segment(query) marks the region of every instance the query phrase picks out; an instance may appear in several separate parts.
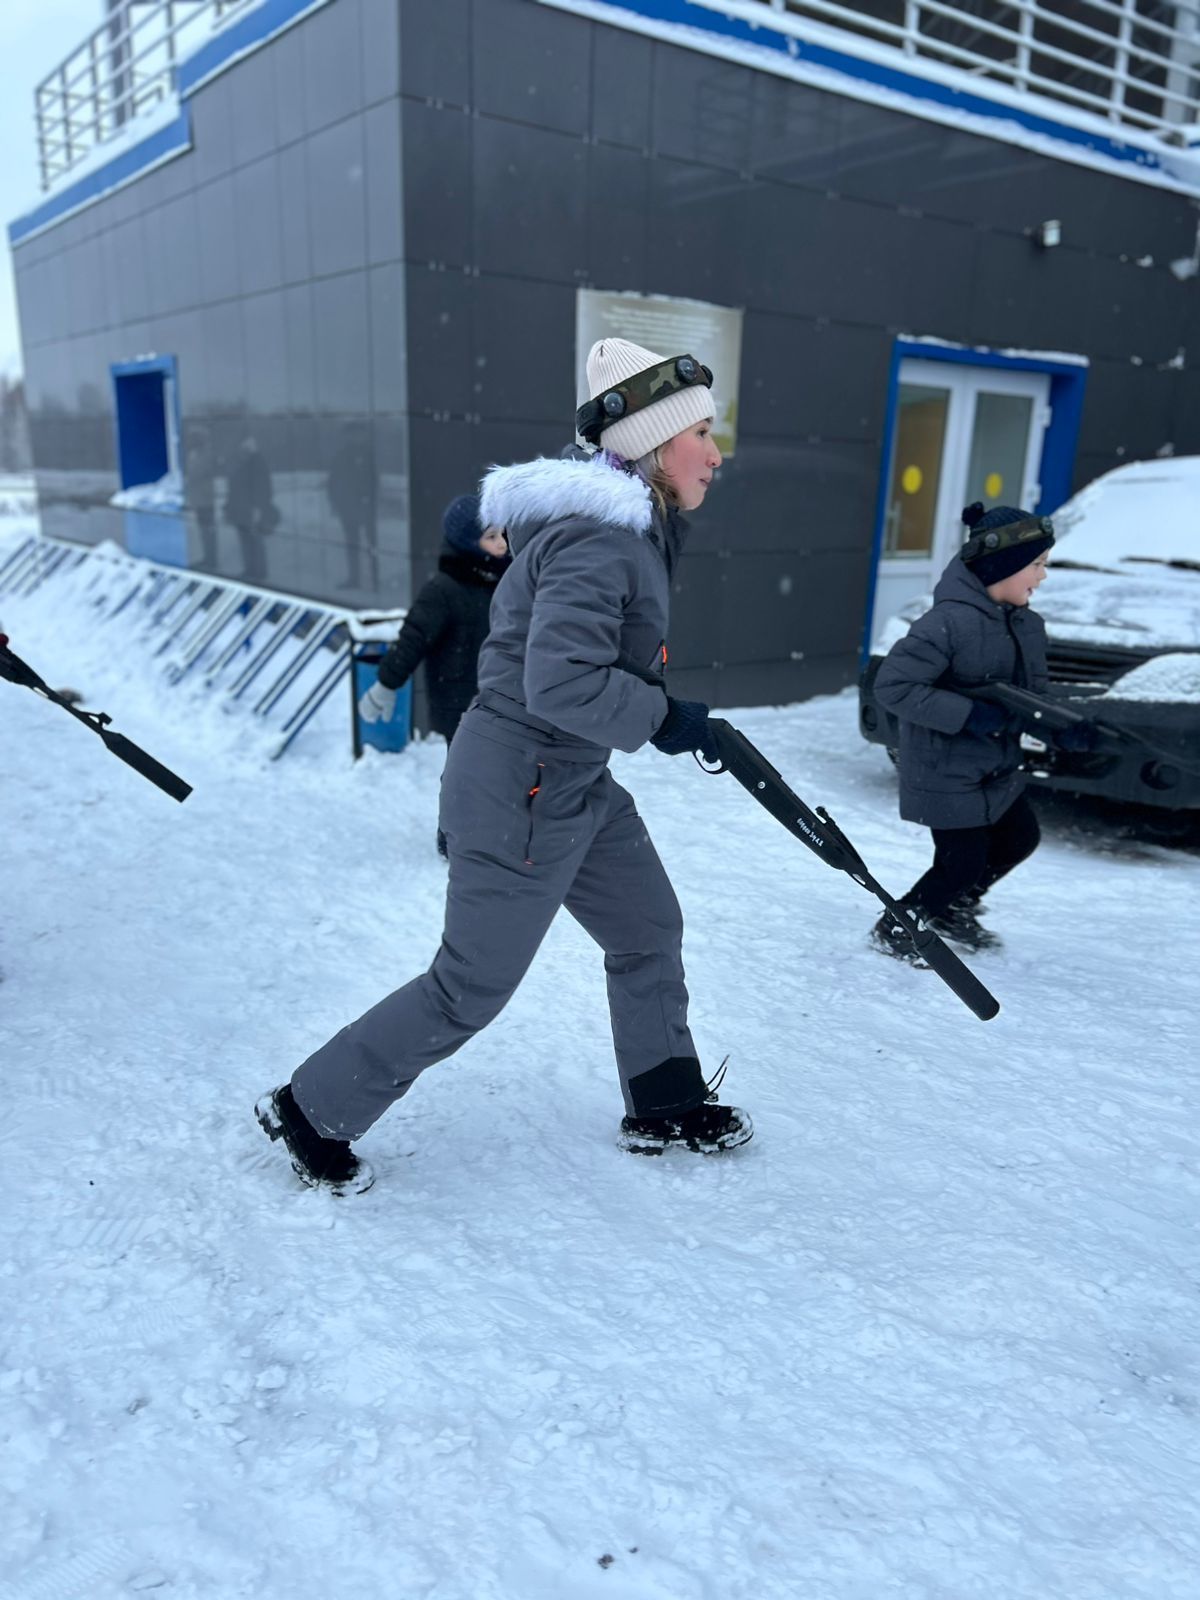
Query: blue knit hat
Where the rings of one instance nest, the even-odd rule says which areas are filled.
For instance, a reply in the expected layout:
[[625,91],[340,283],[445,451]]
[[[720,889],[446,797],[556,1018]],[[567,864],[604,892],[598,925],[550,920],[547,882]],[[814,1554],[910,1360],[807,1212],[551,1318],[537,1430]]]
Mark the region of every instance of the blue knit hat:
[[478,494],[467,494],[457,498],[446,508],[443,518],[443,527],[446,540],[453,548],[470,553],[478,552],[483,533],[479,519],[480,501]]
[[[1054,544],[1055,538],[1051,519],[1017,508],[997,505],[986,511],[981,501],[963,509],[962,520],[970,535],[963,551],[963,561],[986,587],[1000,582],[1031,564]],[[986,535],[1018,524],[1023,525],[1014,541],[988,541]]]

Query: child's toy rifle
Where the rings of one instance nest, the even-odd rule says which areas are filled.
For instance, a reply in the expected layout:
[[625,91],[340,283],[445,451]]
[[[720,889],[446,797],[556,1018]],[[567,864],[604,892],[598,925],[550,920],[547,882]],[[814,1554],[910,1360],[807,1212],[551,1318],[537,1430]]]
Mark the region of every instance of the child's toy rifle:
[[[778,772],[742,733],[722,718],[708,719],[716,738],[720,764],[708,767],[696,756],[703,770],[716,774],[729,772],[773,817],[828,865],[847,874],[878,899],[903,929],[908,939],[922,959],[981,1021],[993,1019],[1001,1009],[998,1001],[940,937],[888,894],[870,873],[853,846],[823,807],[811,810],[787,785]],[[623,653],[616,665],[656,687],[665,688],[663,680]]]
[[183,802],[193,790],[188,784],[123,735],[109,730],[111,719],[107,714],[79,710],[60,694],[53,690],[22,660],[9,649],[7,636],[0,633],[0,678],[30,689],[60,706],[99,736],[111,752],[178,802]]
[[1128,730],[1104,721],[1063,702],[1054,700],[1007,682],[989,682],[978,686],[950,685],[954,690],[972,699],[992,703],[1011,713],[1035,734],[1041,731],[1062,732],[1084,727],[1090,731],[1090,750],[1119,753],[1134,748],[1141,748],[1158,763],[1200,777],[1200,767]]

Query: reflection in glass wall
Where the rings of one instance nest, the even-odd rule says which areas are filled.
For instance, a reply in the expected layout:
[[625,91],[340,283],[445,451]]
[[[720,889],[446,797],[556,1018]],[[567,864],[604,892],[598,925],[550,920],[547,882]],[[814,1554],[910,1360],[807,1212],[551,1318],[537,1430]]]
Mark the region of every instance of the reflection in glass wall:
[[340,523],[348,567],[338,586],[355,592],[365,587],[371,594],[377,593],[379,585],[378,516],[379,478],[371,426],[366,420],[356,420],[341,425],[326,481],[326,492],[329,504]]
[[410,587],[408,520],[407,432],[403,417],[256,416],[251,420],[226,416],[185,422],[182,437],[182,467],[189,566],[254,585],[337,600],[349,606],[399,606],[408,603]]

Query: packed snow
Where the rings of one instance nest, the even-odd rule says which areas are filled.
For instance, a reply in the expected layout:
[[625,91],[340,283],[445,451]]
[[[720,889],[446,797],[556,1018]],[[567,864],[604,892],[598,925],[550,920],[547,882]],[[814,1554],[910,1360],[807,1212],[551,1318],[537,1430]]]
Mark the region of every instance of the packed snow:
[[154,482],[133,486],[110,495],[109,504],[119,508],[150,511],[179,511],[184,504],[184,488],[182,474],[173,470]]
[[1057,557],[1095,563],[1127,571],[1129,564],[1150,561],[1189,561],[1200,571],[1200,456],[1186,456],[1135,462],[1113,469],[1090,482],[1053,515],[1059,541]]
[[1171,653],[1154,657],[1120,679],[1119,698],[1126,700],[1200,704],[1200,648],[1191,653]]
[[[445,875],[433,842],[442,748],[433,740],[352,763],[343,697],[275,764],[245,726],[195,691],[169,687],[129,618],[99,625],[81,597],[48,585],[0,607],[14,650],[196,786],[177,806],[53,705],[0,681],[7,752],[0,1002],[4,1072],[1,1600],[100,1600],[149,1592],[186,1600],[288,1600],[296,1594],[443,1600],[1193,1600],[1200,1591],[1200,1365],[1197,1360],[1200,856],[1054,811],[1040,853],[990,898],[1005,950],[972,960],[1005,1009],[983,1025],[937,981],[867,948],[874,902],[781,830],[734,782],[648,750],[613,763],[638,800],[681,897],[696,1036],[710,1070],[731,1053],[726,1093],[755,1117],[755,1142],[729,1158],[624,1156],[599,954],[564,914],[507,1012],[454,1060],[432,1070],[362,1142],[379,1181],[354,1201],[303,1190],[253,1122],[251,1103],[340,1025],[425,965],[438,940]],[[853,694],[730,714],[812,804],[826,804],[885,884],[904,889],[928,862],[927,835],[897,820],[894,780],[883,752],[860,741]]]

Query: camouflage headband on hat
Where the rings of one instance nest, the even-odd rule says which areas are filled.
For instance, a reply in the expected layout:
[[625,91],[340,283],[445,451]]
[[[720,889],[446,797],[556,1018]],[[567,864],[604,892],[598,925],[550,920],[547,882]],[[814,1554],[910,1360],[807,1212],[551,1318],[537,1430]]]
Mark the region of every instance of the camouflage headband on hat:
[[673,394],[698,384],[712,389],[713,372],[688,353],[659,362],[616,383],[577,409],[576,432],[588,443],[598,445],[605,429],[624,418]]
[[1054,543],[1055,534],[1052,519],[1045,516],[1031,516],[1024,519],[974,533],[966,540],[960,552],[962,560],[969,565],[982,557],[993,555],[1013,546],[1036,540],[1047,546]]

